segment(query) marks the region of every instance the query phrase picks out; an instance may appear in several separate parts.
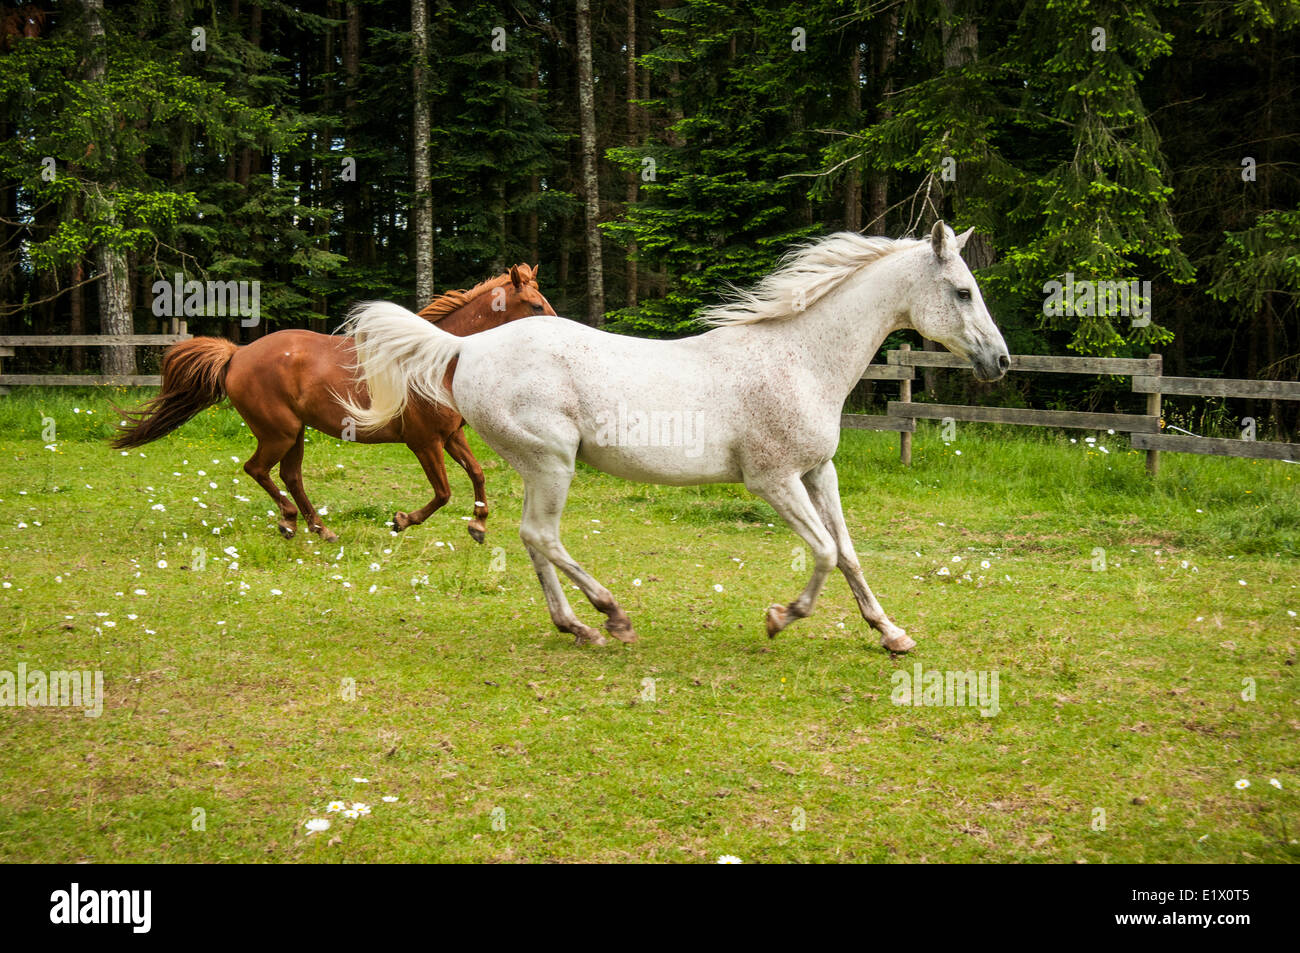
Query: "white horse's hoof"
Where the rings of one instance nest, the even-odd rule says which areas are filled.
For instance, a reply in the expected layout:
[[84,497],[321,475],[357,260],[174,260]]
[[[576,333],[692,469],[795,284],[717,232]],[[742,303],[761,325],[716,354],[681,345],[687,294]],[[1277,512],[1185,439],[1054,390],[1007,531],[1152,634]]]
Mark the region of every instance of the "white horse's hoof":
[[890,634],[882,634],[881,645],[889,651],[896,653],[905,653],[910,651],[916,646],[916,642],[906,634],[905,630],[895,627]]
[[585,625],[580,624],[571,630],[575,637],[575,644],[579,646],[585,645],[602,646],[607,645],[607,639],[600,631]]

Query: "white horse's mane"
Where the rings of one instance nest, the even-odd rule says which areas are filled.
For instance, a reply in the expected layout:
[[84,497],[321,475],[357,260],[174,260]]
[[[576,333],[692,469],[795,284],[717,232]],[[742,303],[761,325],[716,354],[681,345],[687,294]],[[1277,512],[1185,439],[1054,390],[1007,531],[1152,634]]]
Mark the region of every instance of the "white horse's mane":
[[703,309],[696,320],[711,326],[747,325],[765,321],[785,320],[801,313],[861,268],[897,251],[919,244],[918,239],[894,239],[878,236],[864,236],[855,232],[842,231],[794,248],[784,256],[776,269],[749,289],[729,287],[727,300]]

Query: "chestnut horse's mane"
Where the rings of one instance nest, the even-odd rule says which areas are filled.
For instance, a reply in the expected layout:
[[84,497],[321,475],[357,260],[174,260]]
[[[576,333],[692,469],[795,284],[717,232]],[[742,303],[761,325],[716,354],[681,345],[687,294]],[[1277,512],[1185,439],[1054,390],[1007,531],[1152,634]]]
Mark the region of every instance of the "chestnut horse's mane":
[[469,303],[481,295],[495,288],[503,286],[513,281],[513,274],[517,272],[522,284],[528,284],[536,281],[532,270],[527,264],[516,265],[510,272],[482,281],[470,289],[454,290],[444,293],[418,312],[419,316],[435,324],[453,312]]

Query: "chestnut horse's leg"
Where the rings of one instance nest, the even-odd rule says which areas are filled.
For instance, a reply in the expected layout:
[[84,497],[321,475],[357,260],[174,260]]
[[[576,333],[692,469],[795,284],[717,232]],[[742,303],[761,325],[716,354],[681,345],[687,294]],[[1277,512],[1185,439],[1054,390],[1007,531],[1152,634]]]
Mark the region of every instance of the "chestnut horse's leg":
[[319,515],[306,494],[302,478],[302,465],[304,453],[305,429],[299,431],[296,441],[280,463],[280,475],[302,514],[306,518],[309,530],[318,533],[325,542],[337,542],[338,536],[325,527]]
[[254,433],[258,438],[258,446],[254,454],[244,465],[244,471],[263,488],[277,505],[281,514],[279,525],[280,532],[287,540],[295,535],[298,512],[287,496],[276,485],[271,476],[271,471],[285,456],[293,446],[294,440],[292,436],[279,433],[272,436],[265,436]]
[[428,442],[419,445],[411,443],[407,444],[419,461],[435,493],[434,498],[422,508],[411,513],[397,512],[393,521],[394,529],[399,532],[409,526],[421,524],[434,512],[447,503],[451,496],[449,484],[442,458],[443,445],[441,440],[435,437]]
[[468,525],[468,532],[475,541],[481,544],[485,542],[485,523],[488,513],[483,470],[469,448],[462,426],[456,429],[446,441],[446,451],[465,471],[472,483],[474,495],[474,516]]

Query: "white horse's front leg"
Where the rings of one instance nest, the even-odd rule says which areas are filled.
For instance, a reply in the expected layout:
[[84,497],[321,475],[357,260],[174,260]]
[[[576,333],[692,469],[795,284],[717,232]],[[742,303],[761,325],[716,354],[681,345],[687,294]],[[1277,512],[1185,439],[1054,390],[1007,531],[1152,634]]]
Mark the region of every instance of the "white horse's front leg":
[[865,620],[881,633],[881,642],[886,649],[896,652],[909,652],[916,644],[903,629],[894,624],[888,617],[865,580],[844,519],[838,489],[837,474],[832,461],[827,461],[804,476],[803,482],[815,507],[823,522],[835,539],[838,555],[838,566],[848,582]]
[[836,543],[820,518],[809,497],[807,490],[796,474],[779,480],[747,481],[746,487],[769,503],[786,522],[811,548],[814,559],[814,569],[809,581],[798,597],[788,605],[773,604],[767,611],[765,623],[769,637],[773,637],[790,623],[810,614],[830,572],[836,564]]

